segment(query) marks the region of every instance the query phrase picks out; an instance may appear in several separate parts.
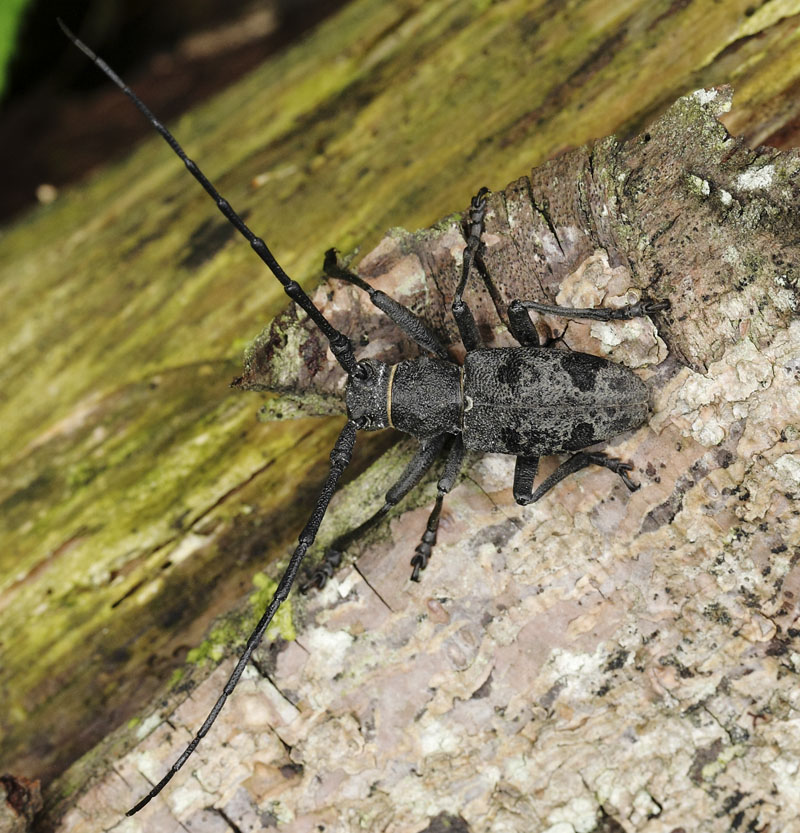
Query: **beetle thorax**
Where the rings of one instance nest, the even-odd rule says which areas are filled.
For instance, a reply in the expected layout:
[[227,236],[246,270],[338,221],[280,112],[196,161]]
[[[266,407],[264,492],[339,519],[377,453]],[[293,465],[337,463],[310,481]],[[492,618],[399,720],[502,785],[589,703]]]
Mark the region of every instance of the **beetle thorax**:
[[359,361],[359,373],[349,377],[346,390],[346,404],[348,416],[358,422],[363,422],[363,430],[371,430],[392,427],[421,439],[447,433],[458,433],[461,429],[462,396],[461,369],[458,365],[425,356],[416,359],[404,361],[392,366],[373,359]]
[[461,367],[455,364],[430,357],[423,356],[417,359],[404,361],[391,368],[388,409],[389,425],[421,439],[448,433],[453,434],[461,432],[462,412],[462,388]]

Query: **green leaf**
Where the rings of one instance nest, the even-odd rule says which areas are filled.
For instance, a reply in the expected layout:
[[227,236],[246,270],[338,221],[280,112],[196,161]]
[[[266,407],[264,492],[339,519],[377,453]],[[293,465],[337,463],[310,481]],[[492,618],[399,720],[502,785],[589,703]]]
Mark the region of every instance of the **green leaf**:
[[15,52],[17,37],[25,9],[30,0],[4,0],[0,5],[0,96],[4,94],[7,81],[7,71]]

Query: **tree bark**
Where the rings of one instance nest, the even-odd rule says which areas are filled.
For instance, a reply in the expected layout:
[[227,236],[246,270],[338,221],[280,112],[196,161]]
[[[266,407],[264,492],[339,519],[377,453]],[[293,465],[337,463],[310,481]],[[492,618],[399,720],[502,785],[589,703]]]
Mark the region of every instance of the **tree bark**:
[[[652,388],[654,407],[649,425],[609,443],[610,452],[632,462],[643,488],[631,496],[609,471],[582,471],[531,507],[519,508],[512,500],[513,459],[499,454],[480,458],[445,504],[442,535],[419,588],[408,584],[409,556],[424,527],[427,506],[401,513],[310,606],[306,632],[269,664],[269,680],[296,708],[275,729],[304,773],[276,802],[307,822],[343,828],[365,817],[375,829],[420,830],[437,805],[475,830],[699,829],[726,829],[732,822],[787,827],[800,809],[795,793],[775,781],[800,765],[800,736],[794,716],[797,673],[800,458],[798,441],[800,325],[796,317],[800,255],[800,152],[751,151],[716,120],[730,105],[730,89],[690,94],[628,143],[611,138],[561,156],[491,197],[485,237],[485,261],[500,290],[494,302],[475,277],[468,298],[489,344],[506,344],[505,307],[515,296],[578,307],[623,304],[645,293],[673,304],[656,322],[569,323],[564,339],[569,348],[607,356],[639,370]],[[454,325],[448,316],[464,243],[457,217],[421,233],[392,232],[358,267],[373,285],[408,304],[459,353]],[[314,327],[289,309],[250,353],[244,384],[276,387],[312,405],[340,395],[341,378]],[[336,323],[369,336],[363,354],[394,361],[418,352],[369,303],[367,294],[332,280],[314,296]],[[368,484],[344,494],[338,512],[355,524],[366,515]]]
[[[632,462],[642,489],[631,495],[610,471],[590,469],[568,479],[535,505],[520,507],[512,500],[513,459],[499,454],[477,458],[445,504],[439,541],[420,585],[409,584],[409,559],[429,511],[432,485],[349,554],[360,556],[308,601],[296,640],[269,645],[214,731],[164,800],[179,820],[194,824],[212,801],[240,830],[258,822],[297,828],[417,830],[674,830],[702,819],[709,830],[739,822],[788,828],[800,808],[787,781],[800,763],[800,735],[794,715],[797,674],[800,455],[798,449],[800,330],[796,316],[800,231],[797,213],[800,153],[752,150],[729,136],[716,117],[729,108],[730,90],[720,88],[683,97],[643,133],[623,143],[611,138],[561,156],[491,197],[485,236],[485,261],[499,288],[494,300],[474,279],[468,296],[489,344],[506,344],[505,307],[515,296],[572,306],[620,305],[642,294],[670,299],[673,308],[653,321],[569,324],[564,340],[568,348],[607,356],[640,371],[653,391],[650,423],[609,443],[610,452]],[[464,244],[457,216],[421,233],[393,232],[358,265],[372,284],[414,308],[459,353],[454,326],[447,316]],[[310,407],[340,395],[341,373],[313,327],[290,307],[251,352],[242,385],[279,388]],[[115,793],[157,778],[214,701],[230,666],[226,662],[169,719],[181,732],[161,726],[124,760]],[[369,336],[360,353],[392,361],[415,352],[357,290],[331,282],[314,296],[336,325]],[[406,458],[399,450],[342,491],[322,544],[366,517]],[[142,813],[151,824],[164,807]]]
[[[503,307],[513,295],[556,299],[567,305],[616,304],[631,290],[671,299],[670,314],[624,326],[568,324],[566,344],[634,366],[655,392],[650,426],[612,443],[613,453],[633,461],[642,489],[630,497],[609,471],[583,471],[531,508],[514,505],[508,459],[478,458],[446,503],[439,543],[421,586],[408,586],[408,562],[433,501],[429,483],[349,556],[359,558],[324,592],[304,602],[292,596],[268,647],[186,770],[133,824],[145,829],[222,829],[282,823],[287,829],[484,830],[648,830],[790,827],[798,806],[791,784],[798,758],[793,713],[796,524],[797,337],[791,304],[797,292],[797,156],[731,142],[713,118],[726,93],[681,99],[665,120],[655,120],[685,92],[733,80],[738,104],[724,122],[747,140],[797,144],[796,21],[784,5],[635,3],[621,8],[587,0],[558,9],[528,2],[391,4],[359,0],[303,43],[177,126],[178,137],[295,276],[312,285],[325,247],[370,250],[394,222],[413,229],[463,207],[481,184],[494,188],[485,243],[502,294],[492,301],[475,282],[468,289],[488,342],[501,344]],[[251,253],[211,220],[214,209],[162,144],[153,143],[3,235],[1,325],[9,346],[2,370],[2,625],[3,760],[16,775],[51,777],[103,735],[105,740],[46,790],[41,829],[109,829],[173,758],[204,715],[233,660],[203,679],[247,632],[273,581],[252,572],[286,553],[314,499],[339,422],[335,420],[256,425],[252,400],[227,388],[243,342],[286,304]],[[355,265],[422,313],[452,342],[448,297],[463,241],[453,218],[424,233],[395,232]],[[400,446],[341,491],[322,529],[320,548],[377,506],[411,449]],[[326,352],[300,330],[307,353],[302,362],[285,350],[279,386],[314,410],[329,410],[342,375],[325,374]],[[375,330],[378,313],[354,290],[338,288],[330,304],[355,338],[371,333],[358,354],[413,355],[394,330]],[[357,475],[380,449],[372,445],[352,467]],[[316,359],[314,396],[302,376]],[[214,616],[238,606],[201,641]],[[272,399],[266,410],[286,412],[292,402]],[[535,164],[530,186],[517,178]]]

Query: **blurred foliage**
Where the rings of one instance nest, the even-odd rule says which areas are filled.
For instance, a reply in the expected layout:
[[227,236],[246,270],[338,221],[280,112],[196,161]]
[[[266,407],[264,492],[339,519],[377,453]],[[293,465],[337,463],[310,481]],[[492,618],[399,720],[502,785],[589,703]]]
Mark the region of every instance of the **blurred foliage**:
[[8,69],[14,55],[18,32],[20,28],[24,13],[31,0],[4,0],[0,5],[0,99],[4,93],[8,77]]

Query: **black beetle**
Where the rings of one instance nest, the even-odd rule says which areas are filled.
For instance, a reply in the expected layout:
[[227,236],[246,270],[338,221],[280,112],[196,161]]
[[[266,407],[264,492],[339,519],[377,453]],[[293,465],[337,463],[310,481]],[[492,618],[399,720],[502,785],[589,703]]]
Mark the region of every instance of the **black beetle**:
[[[211,727],[296,578],[302,560],[315,537],[340,478],[352,455],[357,431],[394,427],[419,439],[420,448],[386,496],[384,506],[360,526],[337,539],[301,590],[323,585],[341,560],[341,552],[347,545],[382,518],[417,484],[446,449],[446,460],[435,504],[413,558],[411,579],[418,581],[434,546],[443,499],[455,483],[466,449],[515,455],[514,498],[520,505],[535,502],[566,476],[594,463],[618,473],[631,491],[639,488],[627,475],[633,466],[604,454],[579,450],[641,425],[649,412],[648,389],[632,371],[611,361],[583,353],[551,349],[557,338],[541,342],[527,310],[568,317],[604,321],[628,319],[668,308],[668,302],[642,302],[615,309],[572,309],[516,299],[508,308],[508,327],[520,347],[482,350],[474,317],[462,297],[474,265],[487,285],[492,284],[481,255],[487,189],[482,188],[472,200],[464,230],[466,241],[461,276],[451,308],[466,352],[463,365],[456,364],[436,335],[412,312],[337,263],[333,249],[326,254],[325,269],[330,276],[350,282],[369,293],[371,301],[424,350],[433,355],[389,365],[372,359],[357,361],[349,337],[334,328],[301,287],[284,272],[263,240],[253,233],[179,145],[177,141],[111,68],[58,20],[64,32],[135,104],[282,284],[287,295],[305,311],[328,340],[331,351],[347,375],[346,404],[348,420],[332,450],[330,472],[270,604],[253,631],[224,689],[194,738],[165,775],[126,815],[133,815],[158,794],[182,766]],[[577,452],[533,490],[540,456],[569,451]]]

